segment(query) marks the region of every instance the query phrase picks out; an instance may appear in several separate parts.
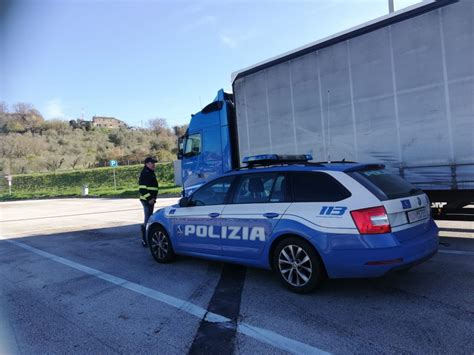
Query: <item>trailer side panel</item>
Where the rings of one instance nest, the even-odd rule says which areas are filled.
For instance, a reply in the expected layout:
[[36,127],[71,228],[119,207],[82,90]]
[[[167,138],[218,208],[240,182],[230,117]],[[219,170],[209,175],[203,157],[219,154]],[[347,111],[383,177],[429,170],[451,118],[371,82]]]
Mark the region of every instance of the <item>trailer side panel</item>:
[[351,160],[383,163],[423,189],[474,189],[474,1],[462,0],[376,29],[308,52],[295,53],[286,61],[277,60],[256,71],[237,76],[234,86],[239,137],[240,158],[249,155],[269,153],[310,153],[318,160]]

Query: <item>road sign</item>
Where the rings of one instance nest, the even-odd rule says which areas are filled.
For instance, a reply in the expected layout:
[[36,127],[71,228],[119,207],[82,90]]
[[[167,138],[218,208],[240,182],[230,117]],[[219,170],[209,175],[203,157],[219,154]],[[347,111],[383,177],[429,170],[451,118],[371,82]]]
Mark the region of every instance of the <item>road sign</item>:
[[[110,160],[109,164],[111,165],[109,166],[115,168],[118,167],[118,162],[115,160]],[[115,190],[116,188],[116,182],[115,169],[113,169],[114,188]]]

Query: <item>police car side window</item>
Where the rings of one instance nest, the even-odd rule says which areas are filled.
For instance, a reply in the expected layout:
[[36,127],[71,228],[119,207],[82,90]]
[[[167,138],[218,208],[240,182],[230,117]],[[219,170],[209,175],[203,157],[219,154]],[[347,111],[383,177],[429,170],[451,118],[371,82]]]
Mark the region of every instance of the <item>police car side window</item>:
[[225,203],[225,199],[228,192],[234,179],[234,175],[216,180],[198,190],[192,195],[191,200],[191,205],[194,206],[217,205]]
[[250,174],[242,176],[238,184],[233,201],[234,204],[253,203],[264,203],[269,201],[269,198],[276,179],[276,174]]
[[343,200],[351,196],[351,193],[340,183],[334,178],[326,173],[318,172],[293,172],[291,177],[294,201],[297,202],[334,202]]
[[288,185],[286,176],[282,175],[278,176],[274,184],[273,189],[271,193],[270,200],[270,202],[283,202],[288,201]]

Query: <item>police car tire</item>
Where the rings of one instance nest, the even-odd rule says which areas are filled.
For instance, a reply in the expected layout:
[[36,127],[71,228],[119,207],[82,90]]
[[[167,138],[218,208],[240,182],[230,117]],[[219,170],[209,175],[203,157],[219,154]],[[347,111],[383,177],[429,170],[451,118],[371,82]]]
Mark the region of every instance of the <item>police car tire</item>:
[[[314,290],[324,279],[324,267],[320,257],[313,247],[303,239],[295,237],[288,237],[280,242],[275,249],[273,257],[274,269],[278,274],[281,281],[285,286],[294,292],[299,293],[308,293]],[[287,280],[292,270],[284,269],[280,268],[280,265],[286,265],[280,262],[280,255],[283,250],[288,251],[292,249],[299,252],[301,256],[306,255],[309,260],[308,260],[300,266],[306,269],[293,270],[294,277],[299,277],[295,274],[299,271],[303,271],[305,277],[309,276],[307,281],[300,286],[296,285],[297,281],[292,284]],[[285,261],[284,253],[281,258]],[[286,254],[291,258],[291,254],[287,253]],[[300,283],[303,279],[299,279]],[[308,269],[312,271],[309,273]],[[300,258],[299,261],[303,261]]]
[[[157,225],[151,227],[148,236],[148,244],[152,255],[155,260],[159,263],[167,263],[175,259],[175,254],[172,246],[171,241],[167,232],[163,227]],[[160,238],[161,245],[165,246],[167,251],[166,253],[158,252],[160,245],[158,245],[159,241]]]

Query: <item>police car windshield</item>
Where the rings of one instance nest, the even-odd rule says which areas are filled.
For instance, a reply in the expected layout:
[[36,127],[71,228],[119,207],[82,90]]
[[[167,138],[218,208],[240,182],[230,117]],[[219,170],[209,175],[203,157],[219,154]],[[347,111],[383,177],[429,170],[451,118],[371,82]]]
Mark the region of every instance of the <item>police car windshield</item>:
[[384,170],[365,170],[349,173],[351,176],[367,188],[380,199],[383,200],[393,199],[416,195],[423,193],[423,192],[399,176],[391,174]]

